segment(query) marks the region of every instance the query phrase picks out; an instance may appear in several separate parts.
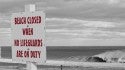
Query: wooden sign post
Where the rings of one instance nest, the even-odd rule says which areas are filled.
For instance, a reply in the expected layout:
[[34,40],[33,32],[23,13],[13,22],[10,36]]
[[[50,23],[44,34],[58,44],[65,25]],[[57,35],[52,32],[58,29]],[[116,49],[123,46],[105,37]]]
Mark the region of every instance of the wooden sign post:
[[[37,64],[32,62],[27,61],[26,63],[27,67],[27,70],[37,70]],[[29,4],[31,5],[25,5],[25,12],[35,12],[35,5],[33,4]]]

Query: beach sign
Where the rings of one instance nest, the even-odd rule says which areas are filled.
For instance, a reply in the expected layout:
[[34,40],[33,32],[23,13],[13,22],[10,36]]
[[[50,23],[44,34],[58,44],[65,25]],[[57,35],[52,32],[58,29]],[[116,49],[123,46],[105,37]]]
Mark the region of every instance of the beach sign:
[[17,13],[13,13],[11,19],[12,36],[12,60],[15,61],[22,61],[26,62],[28,61],[30,62],[45,63],[46,59],[46,53],[45,38],[45,13],[44,13],[41,11],[36,11],[34,12],[29,12]]

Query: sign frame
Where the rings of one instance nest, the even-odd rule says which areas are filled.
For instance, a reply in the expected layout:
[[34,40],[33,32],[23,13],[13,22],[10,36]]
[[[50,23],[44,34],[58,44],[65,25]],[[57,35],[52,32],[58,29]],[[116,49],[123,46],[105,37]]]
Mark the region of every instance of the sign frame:
[[[11,18],[11,28],[12,28],[12,59],[13,61],[24,61],[24,62],[37,62],[37,63],[45,63],[46,62],[46,45],[45,45],[45,13],[41,11],[35,11],[35,12],[21,12],[21,13],[13,13]],[[31,41],[32,42],[32,45],[29,45],[27,46],[27,44],[23,45],[21,44],[21,42],[24,42],[25,43]],[[34,17],[34,24],[32,20],[31,23],[28,22],[28,17],[31,17],[32,18]],[[39,23],[40,21],[39,22],[37,21],[39,18],[35,18],[36,16],[41,16],[41,23]],[[16,18],[19,18],[20,21],[19,21],[16,23]],[[36,41],[36,43],[38,43],[37,45],[33,45],[33,42]],[[17,56],[17,53],[20,53],[20,55],[19,56]],[[42,40],[42,42],[38,43],[38,41],[41,41]],[[24,20],[23,17],[27,17]],[[29,32],[27,32],[27,30],[24,29],[28,29]],[[38,44],[43,43],[41,45],[38,45]],[[26,54],[27,51],[27,56],[23,54]],[[18,42],[18,43],[15,44],[15,42]],[[35,19],[36,19],[36,22],[35,22]],[[22,18],[21,20],[20,18]],[[37,42],[36,40],[38,40]],[[33,56],[33,54],[35,55]],[[22,23],[21,23],[22,20]],[[32,54],[32,57],[31,54]],[[35,56],[36,53],[36,56]],[[18,40],[16,41],[16,40]],[[19,44],[17,45],[17,44]],[[26,20],[25,20],[26,19]],[[30,20],[30,19],[29,20]],[[20,23],[19,23],[20,22]],[[31,28],[31,29],[30,29]],[[26,32],[27,32],[27,33]],[[19,41],[19,42],[18,42]],[[16,53],[15,53],[16,52]]]

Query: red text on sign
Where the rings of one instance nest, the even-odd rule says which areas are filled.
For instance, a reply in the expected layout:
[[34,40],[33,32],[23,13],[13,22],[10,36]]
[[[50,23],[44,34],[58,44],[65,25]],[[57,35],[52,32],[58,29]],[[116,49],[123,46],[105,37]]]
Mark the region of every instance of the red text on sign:
[[26,17],[17,17],[13,20],[15,20],[15,24],[26,24]]
[[33,35],[33,28],[24,28],[22,29],[23,33],[22,31],[23,35]]
[[42,20],[40,19],[42,19],[41,16],[31,16],[29,17],[15,17],[14,20],[15,24],[27,24],[25,23],[30,24],[37,24],[41,23]]
[[16,57],[21,58],[40,58],[41,52],[42,51],[28,51],[30,50],[25,51],[21,50],[17,50],[16,53]]
[[16,55],[16,57],[23,57],[23,51],[21,50],[17,50]]
[[42,39],[23,39],[19,40],[18,39],[14,40],[14,46],[19,46],[22,47],[20,46],[33,47],[42,47],[43,45]]

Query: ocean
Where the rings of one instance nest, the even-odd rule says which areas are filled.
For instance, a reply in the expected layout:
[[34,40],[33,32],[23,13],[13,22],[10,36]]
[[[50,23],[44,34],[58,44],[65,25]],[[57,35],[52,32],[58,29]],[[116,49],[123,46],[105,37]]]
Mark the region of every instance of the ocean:
[[[99,54],[104,52],[116,50],[125,50],[125,46],[47,46],[47,59],[51,60],[64,59],[71,57],[76,57],[80,56],[83,57],[87,57]],[[1,51],[1,57],[4,58],[12,58],[12,53],[11,55],[12,50],[11,52],[11,47],[2,47],[1,49],[2,53]]]
[[116,50],[125,50],[125,46],[69,46],[71,47],[65,46],[66,47],[62,46],[61,47],[59,46],[54,47],[50,46],[52,47],[47,47],[47,58],[50,59],[60,59],[72,57],[76,57],[80,56],[83,57],[87,57],[99,54],[104,52]]

